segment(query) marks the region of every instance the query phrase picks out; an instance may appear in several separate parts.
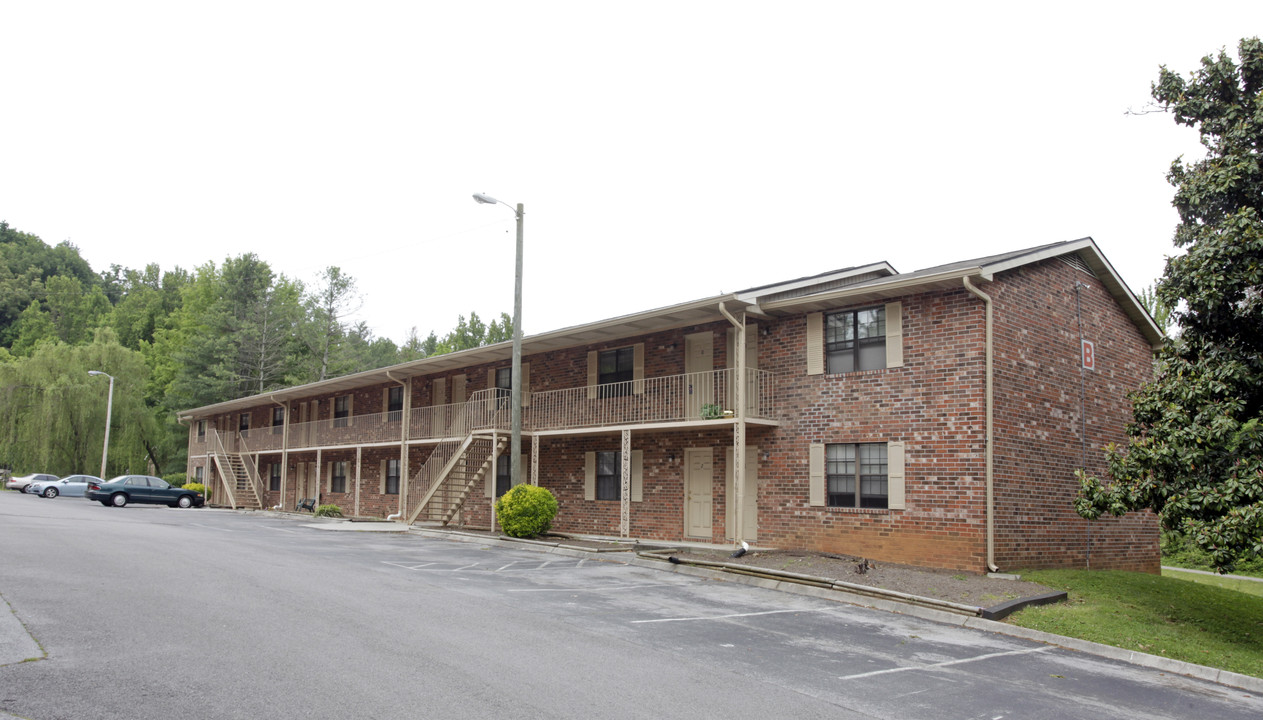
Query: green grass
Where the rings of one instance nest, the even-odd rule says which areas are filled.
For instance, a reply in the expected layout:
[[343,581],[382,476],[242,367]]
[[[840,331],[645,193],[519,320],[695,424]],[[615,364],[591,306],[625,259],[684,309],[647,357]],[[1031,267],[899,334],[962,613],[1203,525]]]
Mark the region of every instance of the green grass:
[[1219,587],[1258,596],[1263,596],[1263,582],[1247,580],[1230,576],[1223,576],[1217,575],[1211,576],[1194,573],[1188,573],[1177,570],[1162,569],[1162,576],[1166,577]]
[[1263,597],[1172,577],[1116,571],[1066,570],[1041,570],[1022,573],[1024,579],[1069,592],[1069,602],[1025,609],[1007,618],[1011,624],[1263,678]]

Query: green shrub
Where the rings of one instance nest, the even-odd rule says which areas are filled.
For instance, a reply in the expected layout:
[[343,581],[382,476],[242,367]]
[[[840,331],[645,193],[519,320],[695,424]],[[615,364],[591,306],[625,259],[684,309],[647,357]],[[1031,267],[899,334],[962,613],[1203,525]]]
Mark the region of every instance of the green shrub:
[[495,508],[498,520],[505,534],[514,537],[534,537],[547,532],[558,511],[558,502],[551,492],[543,487],[522,484],[513,487],[496,501]]
[[176,473],[162,476],[163,480],[176,487],[183,487],[187,482],[187,473]]
[[334,504],[324,504],[316,507],[313,513],[313,516],[318,517],[343,517],[340,507]]
[[200,493],[209,501],[212,492],[206,486],[201,483],[194,483],[187,483],[181,487],[185,489]]
[[724,415],[722,406],[717,404],[706,404],[702,405],[700,414],[702,419],[721,419]]

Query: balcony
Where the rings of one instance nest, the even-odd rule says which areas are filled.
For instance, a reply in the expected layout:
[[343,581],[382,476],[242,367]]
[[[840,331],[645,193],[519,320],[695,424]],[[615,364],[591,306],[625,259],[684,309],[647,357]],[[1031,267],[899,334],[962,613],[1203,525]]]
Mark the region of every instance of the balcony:
[[[734,417],[736,406],[736,369],[668,376],[601,385],[533,392],[523,410],[523,431],[530,433],[555,433],[598,428],[705,422]],[[462,438],[475,430],[510,430],[510,398],[507,389],[477,390],[467,402],[410,409],[406,440],[411,441],[433,441]],[[393,444],[404,441],[403,413],[399,411],[290,424],[287,450]],[[759,370],[748,370],[746,387],[747,419],[772,420],[776,415],[775,374]],[[266,427],[222,435],[225,451],[246,453],[278,452],[287,447],[280,427]]]

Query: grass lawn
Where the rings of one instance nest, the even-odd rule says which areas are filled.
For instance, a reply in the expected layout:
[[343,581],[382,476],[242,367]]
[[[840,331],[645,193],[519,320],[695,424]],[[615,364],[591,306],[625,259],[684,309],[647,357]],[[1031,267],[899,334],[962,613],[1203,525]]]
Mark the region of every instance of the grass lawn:
[[1263,582],[1247,580],[1235,577],[1214,575],[1213,576],[1196,573],[1188,573],[1178,570],[1162,569],[1162,576],[1234,590],[1252,595],[1263,596]]
[[1066,570],[1041,570],[1022,573],[1022,578],[1069,592],[1069,602],[1025,609],[1006,619],[1016,625],[1263,678],[1263,596],[1172,577],[1116,571]]

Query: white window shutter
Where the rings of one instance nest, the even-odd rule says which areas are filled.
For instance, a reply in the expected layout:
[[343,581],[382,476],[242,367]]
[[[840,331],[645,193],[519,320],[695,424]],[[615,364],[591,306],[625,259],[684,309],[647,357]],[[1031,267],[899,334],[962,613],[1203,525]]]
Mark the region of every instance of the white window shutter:
[[597,386],[599,378],[598,371],[598,351],[588,351],[587,358],[587,399],[596,399],[597,395]]
[[886,368],[903,367],[902,302],[897,301],[885,304],[886,332]]
[[826,506],[825,469],[825,445],[820,443],[812,443],[809,447],[809,506]]
[[631,458],[631,502],[643,502],[643,450],[633,450]]
[[585,500],[590,501],[594,501],[596,492],[596,455],[594,451],[589,451],[585,453],[584,486],[584,492]]
[[645,361],[644,343],[638,343],[633,346],[633,394],[644,394],[644,373],[645,369],[644,365]]
[[887,443],[887,481],[888,509],[906,509],[905,496],[905,443],[901,441]]
[[530,383],[530,363],[526,362],[521,365],[522,402],[522,407],[529,407],[531,402]]
[[388,461],[384,459],[380,461],[380,472],[379,489],[378,494],[382,495],[386,495],[386,486],[388,466]]
[[824,373],[825,367],[824,358],[823,313],[809,313],[806,317],[806,374],[811,375],[819,375]]
[[323,483],[326,493],[332,492],[333,462],[326,462],[326,475],[324,483]]

